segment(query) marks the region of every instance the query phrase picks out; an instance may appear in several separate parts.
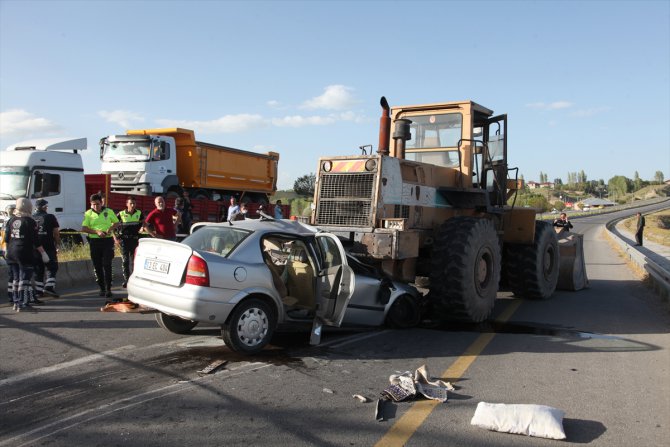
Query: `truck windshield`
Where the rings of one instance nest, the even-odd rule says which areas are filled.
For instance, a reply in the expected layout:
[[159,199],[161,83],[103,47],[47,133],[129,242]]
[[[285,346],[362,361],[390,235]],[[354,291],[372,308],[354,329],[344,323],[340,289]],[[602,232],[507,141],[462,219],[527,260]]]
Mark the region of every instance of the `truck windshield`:
[[149,159],[150,147],[150,142],[148,141],[132,141],[110,142],[105,144],[103,156],[103,161],[123,160],[126,161],[146,161]]
[[7,199],[14,199],[27,196],[27,189],[30,176],[27,168],[14,166],[0,166],[0,197]]

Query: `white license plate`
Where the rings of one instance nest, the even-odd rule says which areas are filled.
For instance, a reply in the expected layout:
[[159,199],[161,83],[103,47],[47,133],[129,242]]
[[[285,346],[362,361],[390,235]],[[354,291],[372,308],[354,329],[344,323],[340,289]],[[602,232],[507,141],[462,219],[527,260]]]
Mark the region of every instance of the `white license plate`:
[[149,259],[145,259],[144,268],[146,270],[166,274],[169,272],[170,263],[158,260]]

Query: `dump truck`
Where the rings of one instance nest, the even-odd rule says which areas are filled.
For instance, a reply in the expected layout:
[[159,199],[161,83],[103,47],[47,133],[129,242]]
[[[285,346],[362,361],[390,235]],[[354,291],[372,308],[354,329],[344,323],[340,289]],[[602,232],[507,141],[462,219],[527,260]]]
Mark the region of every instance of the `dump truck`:
[[102,172],[111,175],[111,187],[113,192],[143,195],[164,195],[171,199],[187,191],[193,199],[227,200],[232,195],[242,202],[265,204],[269,202],[269,198],[276,190],[279,154],[273,151],[263,154],[197,141],[193,130],[178,128],[128,130],[125,135],[111,135],[100,139],[100,157],[102,164]]
[[[424,290],[432,313],[437,316],[480,322],[490,317],[502,278],[515,295],[535,299],[547,299],[554,293],[559,275],[559,250],[557,236],[549,223],[536,220],[535,209],[514,207],[515,192],[522,187],[517,168],[509,168],[507,160],[507,114],[494,115],[493,111],[472,101],[462,101],[395,107],[391,108],[382,96],[378,152],[349,156],[321,157],[317,168],[312,225],[341,237],[351,254],[368,263],[373,264],[390,277],[413,283]],[[391,144],[391,123],[395,125]]]

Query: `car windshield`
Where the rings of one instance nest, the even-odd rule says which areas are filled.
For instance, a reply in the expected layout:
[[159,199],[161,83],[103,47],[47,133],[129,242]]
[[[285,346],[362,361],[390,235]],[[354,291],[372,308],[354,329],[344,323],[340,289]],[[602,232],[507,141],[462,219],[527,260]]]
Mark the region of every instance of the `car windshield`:
[[23,167],[9,166],[0,166],[0,196],[5,199],[15,199],[21,197],[26,197],[27,189],[29,178],[29,173],[27,169]]
[[251,234],[250,231],[228,226],[204,226],[183,240],[182,243],[198,251],[203,251],[217,254],[225,257],[229,255],[238,244]]

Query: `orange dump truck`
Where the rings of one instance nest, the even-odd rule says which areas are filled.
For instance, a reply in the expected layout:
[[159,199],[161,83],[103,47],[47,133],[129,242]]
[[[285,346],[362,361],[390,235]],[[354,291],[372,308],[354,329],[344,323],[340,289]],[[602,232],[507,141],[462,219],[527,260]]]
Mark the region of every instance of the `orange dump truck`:
[[276,190],[279,154],[273,151],[263,154],[197,141],[193,130],[177,128],[129,130],[125,135],[111,135],[100,139],[100,156],[103,173],[111,175],[111,187],[114,192],[143,195],[164,195],[174,198],[187,190],[193,198],[220,200],[232,195],[245,202],[266,203]]

